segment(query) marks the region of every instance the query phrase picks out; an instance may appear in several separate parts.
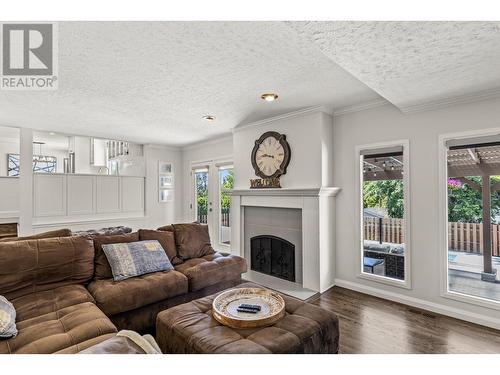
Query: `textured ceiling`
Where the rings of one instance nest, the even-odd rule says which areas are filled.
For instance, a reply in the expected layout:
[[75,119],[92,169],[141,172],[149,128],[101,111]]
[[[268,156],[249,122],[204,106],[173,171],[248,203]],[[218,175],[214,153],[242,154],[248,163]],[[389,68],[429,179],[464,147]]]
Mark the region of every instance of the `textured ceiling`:
[[[377,94],[344,70],[322,53],[316,45],[282,22],[61,22],[59,26],[59,60],[58,89],[54,91],[23,92],[0,91],[0,124],[69,133],[174,145],[183,145],[224,134],[240,123],[252,121],[306,107],[323,104],[335,108],[340,108],[379,99]],[[262,102],[260,94],[271,91],[279,93],[279,100],[273,103]],[[217,119],[215,123],[208,123],[200,118],[206,114],[216,115]]]
[[[64,22],[59,24],[59,89],[54,91],[24,92],[0,91],[0,124],[69,133],[173,145],[184,145],[229,133],[235,126],[310,106],[323,105],[336,109],[365,104],[384,98],[403,110],[425,106],[429,103],[449,102],[472,95],[500,94],[500,23],[492,22]],[[263,102],[259,96],[265,92],[277,92],[280,98],[274,103]],[[218,120],[210,124],[200,118],[207,113],[216,116]]]
[[489,92],[498,94],[500,87],[500,22],[287,22],[287,25],[316,44],[323,53],[389,101],[403,110],[433,102],[448,101],[471,95]]

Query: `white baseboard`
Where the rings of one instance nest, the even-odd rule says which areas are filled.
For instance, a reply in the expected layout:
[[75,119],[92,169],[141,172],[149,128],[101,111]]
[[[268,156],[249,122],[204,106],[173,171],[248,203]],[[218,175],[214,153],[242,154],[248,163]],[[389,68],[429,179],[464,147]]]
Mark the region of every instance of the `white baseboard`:
[[335,279],[335,285],[338,286],[392,301],[444,315],[481,325],[500,330],[500,319],[498,319],[444,305],[396,293],[383,290],[357,283],[340,279]]

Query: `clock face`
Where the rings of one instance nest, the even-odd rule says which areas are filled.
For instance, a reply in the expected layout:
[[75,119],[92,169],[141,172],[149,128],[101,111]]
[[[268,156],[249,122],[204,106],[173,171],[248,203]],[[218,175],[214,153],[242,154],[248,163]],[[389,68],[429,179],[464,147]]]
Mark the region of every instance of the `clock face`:
[[258,148],[256,154],[256,162],[260,170],[263,174],[267,176],[271,176],[278,170],[279,170],[284,159],[284,149],[280,142],[272,136],[268,136],[270,137],[265,138]]
[[264,133],[256,142],[252,154],[252,164],[257,175],[263,178],[276,178],[286,173],[286,169],[290,160],[290,148],[286,140],[286,136],[275,132],[272,131]]

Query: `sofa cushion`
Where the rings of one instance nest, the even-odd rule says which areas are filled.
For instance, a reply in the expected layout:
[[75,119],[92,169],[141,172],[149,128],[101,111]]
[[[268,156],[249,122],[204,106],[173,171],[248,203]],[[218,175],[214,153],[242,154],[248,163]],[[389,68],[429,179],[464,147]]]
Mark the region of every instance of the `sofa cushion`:
[[30,236],[20,237],[9,237],[1,239],[0,238],[0,242],[4,242],[21,241],[26,240],[43,239],[48,238],[67,237],[72,236],[72,231],[69,229],[59,229],[57,230],[45,232]]
[[90,283],[88,287],[98,306],[109,316],[134,309],[188,292],[188,280],[184,275],[176,271],[172,270],[171,271],[157,272],[120,281],[114,281],[113,279],[101,280],[96,280]]
[[240,279],[242,273],[246,272],[247,266],[245,259],[235,255],[223,256],[219,253],[215,253],[201,258],[190,259],[175,267],[175,269],[183,274],[189,279],[189,291],[197,291],[209,286],[228,281]]
[[0,295],[0,338],[10,338],[16,336],[18,332],[16,326],[16,311],[12,303],[10,302],[4,297]]
[[177,258],[177,253],[174,234],[173,231],[150,230],[146,229],[139,229],[139,240],[157,240],[161,244],[167,255],[172,264],[175,265],[183,262],[178,256]]
[[185,260],[195,258],[199,258],[211,254],[215,252],[211,245],[209,233],[207,225],[195,223],[187,223],[185,224],[173,224],[175,236],[175,239],[178,255],[181,259]]
[[63,351],[68,348],[74,347],[91,340],[93,345],[101,340],[92,340],[100,337],[104,340],[109,338],[109,334],[117,332],[116,328],[112,323],[97,306],[90,302],[82,303],[62,308],[62,309],[18,322],[17,325],[19,332],[15,338],[0,341],[0,353],[31,353],[48,354]]
[[113,244],[106,244],[102,245],[105,254],[110,264],[112,271],[114,280],[118,281],[151,273],[172,270],[173,268],[163,248],[157,240],[146,240],[137,242]]
[[63,308],[74,305],[87,302],[95,302],[92,296],[84,286],[80,285],[68,285],[57,288],[33,293],[17,298],[12,301],[17,311],[17,321],[23,321],[38,316],[57,311]]
[[94,253],[92,241],[81,237],[60,237],[57,238],[0,243],[0,294],[11,300],[35,292],[53,289],[60,286],[85,283],[91,280],[94,272]]
[[102,248],[102,244],[126,243],[135,242],[139,241],[139,235],[137,231],[133,233],[120,235],[102,236],[97,236],[93,238],[94,243],[95,253],[95,279],[108,279],[113,277],[111,268]]

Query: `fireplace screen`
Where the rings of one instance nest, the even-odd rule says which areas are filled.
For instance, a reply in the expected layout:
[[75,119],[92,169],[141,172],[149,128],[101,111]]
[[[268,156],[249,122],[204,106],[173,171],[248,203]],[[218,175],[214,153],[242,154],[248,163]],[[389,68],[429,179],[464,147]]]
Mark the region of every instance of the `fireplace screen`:
[[266,235],[252,237],[250,240],[251,246],[251,269],[255,271],[263,273],[290,281],[295,282],[295,246],[291,243],[279,237]]

